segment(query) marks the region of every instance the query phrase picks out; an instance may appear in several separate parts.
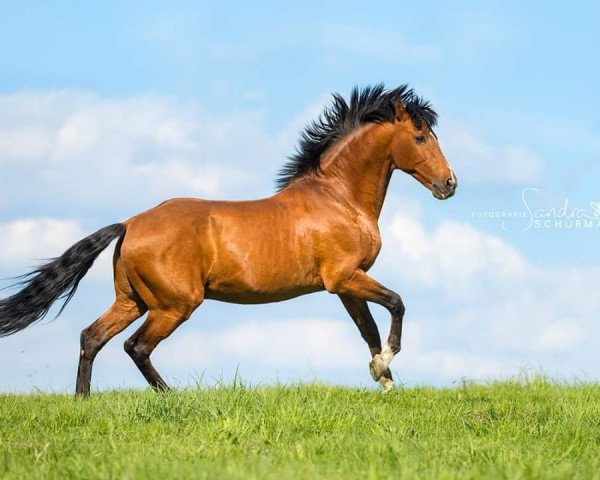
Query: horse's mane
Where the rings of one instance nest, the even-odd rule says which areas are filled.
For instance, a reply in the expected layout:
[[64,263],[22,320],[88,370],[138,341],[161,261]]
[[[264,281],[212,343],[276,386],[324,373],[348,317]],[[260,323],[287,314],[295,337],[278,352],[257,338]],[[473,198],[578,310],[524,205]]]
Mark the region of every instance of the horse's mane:
[[278,191],[284,189],[295,179],[318,171],[322,153],[336,142],[364,123],[372,122],[381,123],[394,121],[394,104],[400,101],[418,129],[425,123],[430,129],[436,125],[437,115],[429,102],[416,95],[406,84],[392,90],[386,90],[383,84],[361,88],[355,87],[352,91],[349,103],[338,93],[333,94],[332,104],[324,109],[323,113],[315,120],[308,124],[302,132],[295,152],[282,168],[276,182]]

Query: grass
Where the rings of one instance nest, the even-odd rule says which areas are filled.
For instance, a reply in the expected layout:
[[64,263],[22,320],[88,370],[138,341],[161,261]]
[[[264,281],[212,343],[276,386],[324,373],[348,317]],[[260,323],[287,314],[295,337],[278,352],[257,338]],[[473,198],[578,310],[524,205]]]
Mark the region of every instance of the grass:
[[84,478],[337,478],[509,478],[600,478],[600,384],[558,384],[542,379],[476,385],[465,385],[455,389],[406,388],[385,395],[371,390],[309,385],[251,388],[240,385],[179,391],[158,395],[150,391],[120,391],[93,394],[88,401],[65,395],[0,395],[0,478]]

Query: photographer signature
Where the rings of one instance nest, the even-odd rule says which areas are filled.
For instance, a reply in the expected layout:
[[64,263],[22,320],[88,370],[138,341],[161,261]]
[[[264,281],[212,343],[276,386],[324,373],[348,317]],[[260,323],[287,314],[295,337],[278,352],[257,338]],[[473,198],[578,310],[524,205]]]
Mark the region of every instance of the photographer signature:
[[[532,208],[530,201],[531,194],[540,192],[535,188],[527,188],[522,191],[521,196],[525,210],[524,215],[521,217],[525,219],[526,225],[517,230],[522,232],[534,228],[600,228],[600,202],[589,202],[589,209],[570,206],[568,198],[565,198],[564,203],[558,208],[554,207],[546,209],[542,208]],[[508,224],[512,220],[503,220],[501,228],[505,231],[511,231]]]

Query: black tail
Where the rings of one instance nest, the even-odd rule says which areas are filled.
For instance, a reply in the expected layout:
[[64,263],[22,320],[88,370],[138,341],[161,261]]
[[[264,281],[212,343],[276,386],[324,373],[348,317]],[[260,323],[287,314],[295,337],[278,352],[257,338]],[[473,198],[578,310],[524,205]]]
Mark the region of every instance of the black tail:
[[74,294],[80,282],[101,252],[109,245],[112,240],[123,235],[125,231],[125,224],[114,224],[103,228],[72,246],[61,256],[50,260],[31,272],[19,277],[21,280],[17,285],[24,287],[19,292],[0,301],[0,337],[11,335],[42,319],[47,313],[54,302],[61,298],[65,300],[58,314],[61,313]]

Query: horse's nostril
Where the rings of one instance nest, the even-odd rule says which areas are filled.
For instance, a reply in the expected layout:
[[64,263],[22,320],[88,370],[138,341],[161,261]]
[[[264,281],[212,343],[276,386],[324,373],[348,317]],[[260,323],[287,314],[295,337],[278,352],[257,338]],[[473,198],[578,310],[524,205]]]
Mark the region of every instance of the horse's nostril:
[[456,181],[454,180],[455,179],[451,177],[446,180],[445,185],[448,189],[452,189],[456,184]]

